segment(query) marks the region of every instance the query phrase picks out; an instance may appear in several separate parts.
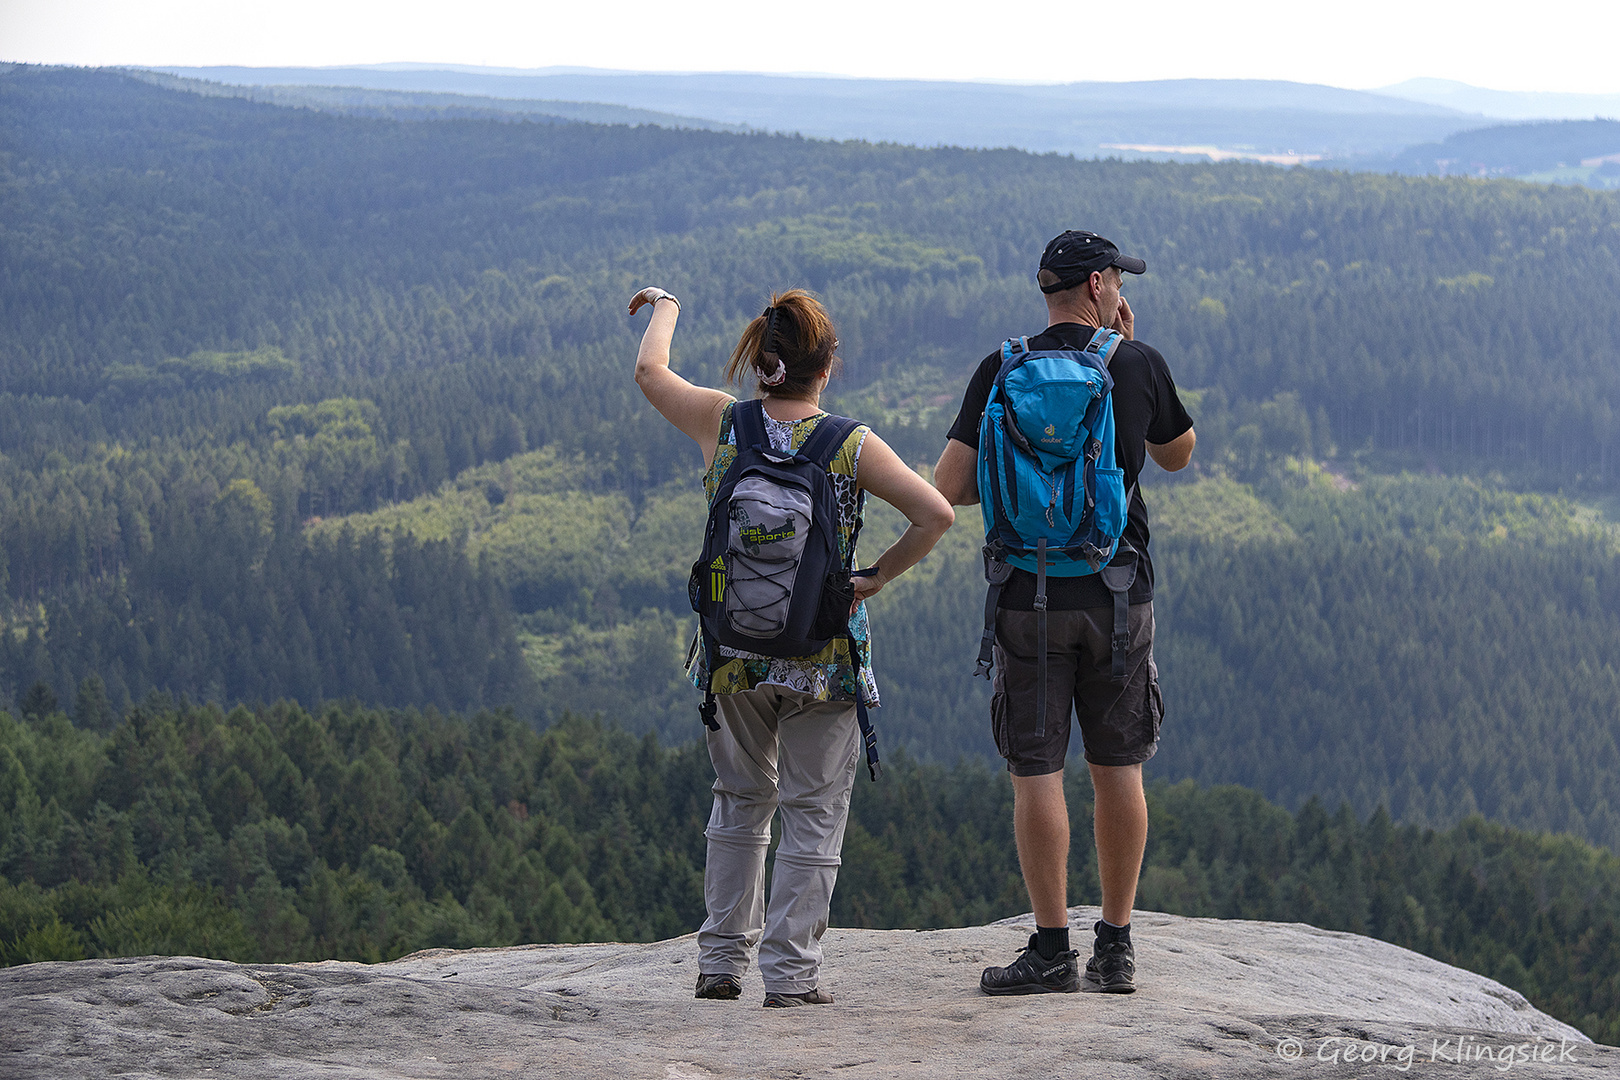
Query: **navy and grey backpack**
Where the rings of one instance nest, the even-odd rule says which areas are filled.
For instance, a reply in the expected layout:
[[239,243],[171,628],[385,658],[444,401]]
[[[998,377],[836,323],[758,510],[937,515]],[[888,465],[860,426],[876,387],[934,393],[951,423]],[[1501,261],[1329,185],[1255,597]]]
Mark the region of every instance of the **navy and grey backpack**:
[[[773,657],[792,658],[816,655],[838,637],[847,638],[855,670],[857,715],[873,780],[880,774],[875,732],[868,716],[861,677],[860,654],[848,624],[854,599],[853,567],[839,555],[838,508],[827,468],[858,423],[833,414],[823,418],[795,454],[774,449],[766,432],[762,402],[754,400],[735,403],[731,416],[738,454],[721,479],[712,498],[701,557],[692,567],[688,597],[700,620],[699,633],[712,685],[721,646]],[[711,685],[699,710],[706,726],[718,731],[715,696]],[[848,545],[852,561],[859,530]]]
[[1127,594],[1137,572],[1134,554],[1121,566],[1110,566],[1125,526],[1129,499],[1115,455],[1115,432],[1108,361],[1122,336],[1105,328],[1097,330],[1084,350],[1030,351],[1027,337],[1007,341],[980,425],[978,485],[985,526],[985,572],[989,587],[977,674],[989,677],[993,664],[994,623],[1001,590],[1014,567],[1035,573],[1038,638],[1037,734],[1044,734],[1046,665],[1046,577],[1075,577],[1098,573],[1114,596],[1113,676],[1123,683],[1129,638]]

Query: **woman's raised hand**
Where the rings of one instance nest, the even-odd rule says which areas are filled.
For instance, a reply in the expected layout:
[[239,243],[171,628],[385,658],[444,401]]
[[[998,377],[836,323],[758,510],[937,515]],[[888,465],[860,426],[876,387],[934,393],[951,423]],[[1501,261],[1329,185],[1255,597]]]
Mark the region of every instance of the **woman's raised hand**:
[[660,299],[669,298],[679,309],[679,302],[672,293],[658,287],[647,287],[636,293],[629,302],[629,314],[633,315],[643,306],[655,304]]

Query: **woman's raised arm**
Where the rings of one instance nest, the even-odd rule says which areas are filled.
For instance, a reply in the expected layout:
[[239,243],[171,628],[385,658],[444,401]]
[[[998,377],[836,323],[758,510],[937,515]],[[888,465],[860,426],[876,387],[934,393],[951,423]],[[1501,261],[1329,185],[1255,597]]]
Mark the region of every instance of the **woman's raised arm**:
[[676,428],[699,444],[706,468],[712,461],[717,448],[719,420],[724,407],[735,399],[722,391],[694,385],[669,368],[670,346],[680,309],[679,301],[662,289],[651,287],[637,292],[628,304],[631,315],[644,305],[651,306],[651,317],[640,346],[635,367],[636,382],[650,403]]

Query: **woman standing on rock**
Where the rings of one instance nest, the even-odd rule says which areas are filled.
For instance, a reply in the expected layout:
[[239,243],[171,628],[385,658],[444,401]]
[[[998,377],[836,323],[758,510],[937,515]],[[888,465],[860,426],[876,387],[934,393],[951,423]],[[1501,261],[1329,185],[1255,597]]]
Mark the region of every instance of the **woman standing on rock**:
[[[769,1008],[832,1002],[832,996],[819,986],[820,940],[826,929],[860,747],[857,694],[870,706],[878,705],[864,601],[923,557],[954,522],[953,510],[869,428],[855,424],[824,466],[836,504],[838,555],[849,568],[867,491],[896,507],[912,524],[855,582],[847,629],[814,656],[775,657],[708,643],[692,665],[693,684],[713,695],[719,712],[706,737],[717,778],[708,828],[705,879],[706,920],[699,932],[698,998],[736,999],[756,945]],[[783,455],[799,453],[829,416],[818,403],[838,364],[833,326],[823,306],[803,289],[774,294],[765,312],[747,325],[726,368],[729,382],[756,384],[759,403],[741,403],[721,390],[695,386],[669,368],[669,349],[680,310],[679,300],[660,288],[646,288],[633,295],[628,310],[652,309],[637,359],[634,377],[652,406],[703,450],[705,491],[713,502],[739,452],[736,424],[752,431],[761,422],[770,450]],[[783,818],[767,913],[764,901],[764,869],[772,816],[779,807]]]

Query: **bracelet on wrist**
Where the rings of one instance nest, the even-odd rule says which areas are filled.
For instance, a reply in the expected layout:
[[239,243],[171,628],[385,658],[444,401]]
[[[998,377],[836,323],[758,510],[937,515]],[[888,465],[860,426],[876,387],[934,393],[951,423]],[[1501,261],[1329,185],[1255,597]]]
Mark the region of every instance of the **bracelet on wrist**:
[[661,295],[654,298],[652,302],[654,305],[661,300],[669,300],[675,303],[678,310],[682,307],[677,297],[670,293],[666,292]]

